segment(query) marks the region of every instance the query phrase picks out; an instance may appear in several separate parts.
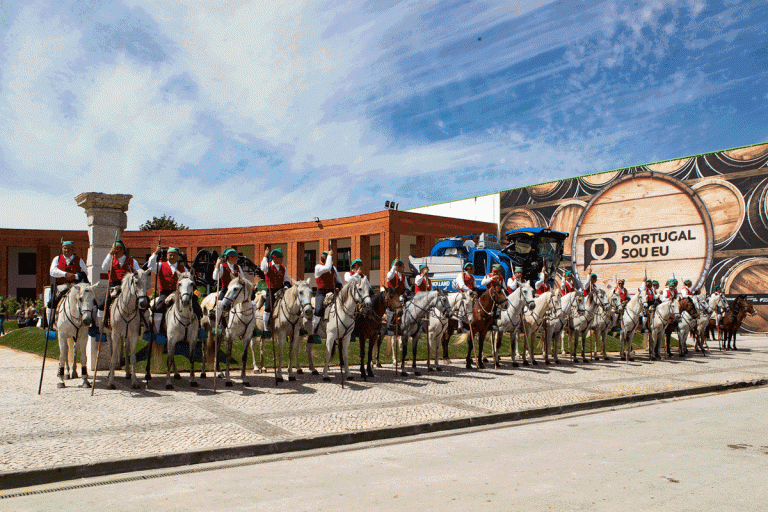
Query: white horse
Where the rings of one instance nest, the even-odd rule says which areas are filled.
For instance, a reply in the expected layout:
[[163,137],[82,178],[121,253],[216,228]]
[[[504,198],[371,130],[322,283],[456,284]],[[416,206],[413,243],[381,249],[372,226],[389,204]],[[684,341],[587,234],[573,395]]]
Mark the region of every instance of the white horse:
[[[258,336],[259,352],[258,364],[255,351],[256,340],[252,339],[248,341],[244,341],[243,354],[242,358],[246,362],[249,348],[253,362],[254,371],[258,371],[258,373],[266,373],[264,351],[265,341],[263,336]],[[252,302],[256,317],[255,331],[258,331],[262,333],[266,330],[264,325],[263,314],[266,302],[266,290],[256,292],[254,299]]]
[[401,376],[407,376],[405,369],[405,363],[408,341],[412,340],[413,359],[412,366],[415,376],[421,376],[420,372],[416,370],[416,353],[418,340],[433,309],[437,307],[439,301],[441,305],[438,314],[443,316],[447,319],[452,313],[445,294],[442,290],[434,289],[434,290],[417,293],[404,305],[399,325],[400,336],[398,341],[402,344],[401,371]]
[[194,374],[194,357],[199,331],[199,322],[192,307],[192,301],[198,299],[194,294],[196,288],[192,275],[188,272],[184,272],[178,279],[176,291],[167,298],[165,303],[170,305],[166,311],[167,357],[166,389],[174,389],[170,378],[171,366],[173,366],[174,376],[177,380],[181,378],[176,367],[175,358],[175,347],[178,342],[186,340],[189,345],[189,358],[191,366],[190,373],[190,387],[198,387]]
[[[433,371],[431,364],[431,358],[434,350],[434,360],[435,366],[434,370],[438,371],[442,370],[438,364],[438,357],[437,353],[442,341],[443,336],[448,329],[451,318],[446,318],[443,312],[434,307],[429,316],[428,341],[427,368],[429,372]],[[471,320],[471,313],[474,301],[471,292],[450,292],[446,296],[452,314],[448,315],[467,325]]]
[[632,297],[625,307],[621,319],[620,346],[620,358],[625,360],[625,353],[627,361],[634,361],[634,350],[632,346],[632,340],[637,329],[641,327],[643,320],[643,312],[644,303],[643,298],[645,293],[641,291]]
[[500,358],[498,351],[504,333],[510,333],[510,346],[512,354],[512,359],[514,363],[515,346],[518,335],[522,332],[522,319],[523,311],[526,306],[531,310],[535,309],[534,294],[533,288],[526,282],[522,286],[518,286],[513,292],[507,295],[508,306],[501,311],[495,322],[497,329],[491,331],[491,340],[493,351],[494,367],[498,368]]
[[610,360],[606,351],[606,340],[608,333],[612,330],[615,325],[616,312],[621,308],[621,300],[618,294],[615,293],[615,288],[611,288],[608,292],[598,289],[598,310],[593,321],[593,332],[594,336],[593,351],[593,360],[599,360],[598,351],[598,345],[602,343],[602,358],[607,361]]
[[592,292],[586,298],[579,295],[578,300],[573,301],[572,308],[569,313],[568,322],[566,326],[566,332],[573,345],[572,350],[572,363],[578,363],[577,350],[580,338],[581,340],[581,353],[582,361],[586,363],[588,361],[585,355],[585,349],[587,334],[594,318],[597,305],[596,296],[597,292]]
[[[59,303],[57,309],[56,328],[60,352],[58,375],[62,381],[57,384],[59,388],[65,388],[64,379],[77,378],[77,374],[74,362],[74,354],[79,350],[83,382],[82,387],[90,387],[87,371],[86,345],[88,336],[88,329],[94,322],[93,311],[95,303],[95,297],[94,288],[99,284],[91,285],[81,283],[73,286],[67,291]],[[65,377],[64,369],[65,364],[69,367],[68,359],[69,339],[73,339],[73,364]]]
[[293,365],[295,361],[298,368],[298,350],[300,335],[300,329],[306,320],[312,318],[314,309],[312,305],[312,290],[309,285],[310,278],[304,281],[292,281],[292,287],[285,291],[283,296],[273,308],[274,316],[274,339],[278,343],[276,367],[276,382],[283,382],[282,371],[283,348],[285,341],[289,337],[289,360],[288,369],[289,381],[296,381]]
[[553,296],[553,307],[550,309],[544,329],[543,337],[545,341],[543,345],[543,349],[545,357],[545,364],[549,365],[549,354],[551,353],[554,359],[555,364],[559,364],[557,345],[557,339],[561,340],[561,347],[564,329],[569,320],[568,312],[577,309],[572,305],[578,300],[577,291],[572,291],[560,297]]
[[328,309],[328,320],[325,327],[327,335],[326,340],[326,355],[323,376],[324,381],[330,381],[328,374],[330,360],[334,345],[339,342],[340,357],[343,361],[343,377],[349,380],[353,380],[349,375],[348,349],[355,324],[355,319],[359,308],[363,314],[368,314],[372,306],[372,292],[370,283],[366,277],[357,279],[353,279],[347,282],[338,293],[335,300]]
[[146,310],[149,305],[145,283],[149,270],[138,272],[132,270],[122,278],[120,295],[110,304],[110,327],[106,329],[112,341],[111,350],[110,370],[107,385],[108,389],[116,389],[114,382],[114,375],[121,353],[121,349],[125,348],[126,368],[126,377],[132,380],[131,389],[140,389],[140,385],[135,375],[136,351],[137,338],[140,336],[141,318],[140,310]]
[[528,366],[526,350],[530,355],[532,365],[539,365],[535,358],[535,351],[534,346],[536,334],[542,331],[549,312],[554,306],[553,299],[554,294],[551,290],[537,296],[534,300],[535,305],[533,310],[525,311],[523,328],[526,330],[527,334],[523,351],[523,365]]
[[668,324],[668,319],[672,316],[675,322],[679,322],[680,318],[680,312],[679,305],[677,300],[672,300],[660,303],[656,308],[650,325],[649,348],[649,356],[651,360],[661,359],[660,349],[662,338],[665,334],[665,330]]
[[[230,362],[234,337],[240,337],[245,345],[250,343],[256,324],[256,317],[251,299],[254,287],[254,283],[244,277],[239,276],[230,281],[225,295],[222,301],[222,311],[227,313],[227,321],[224,335],[227,344],[225,368],[225,387],[232,387],[233,383],[230,379]],[[246,368],[246,361],[242,360],[241,379],[245,388],[251,385],[245,378]]]

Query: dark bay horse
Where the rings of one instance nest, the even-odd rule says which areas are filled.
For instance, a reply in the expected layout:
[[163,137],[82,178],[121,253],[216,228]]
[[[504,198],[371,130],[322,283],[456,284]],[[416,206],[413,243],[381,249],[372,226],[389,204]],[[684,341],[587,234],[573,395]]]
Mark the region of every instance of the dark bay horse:
[[[380,345],[382,338],[382,327],[386,322],[386,313],[387,309],[395,311],[401,307],[398,294],[392,287],[385,287],[373,296],[371,310],[365,315],[359,315],[355,321],[355,325],[352,336],[358,338],[360,342],[360,371],[362,378],[373,377],[372,362],[372,353],[374,345]],[[365,348],[365,341],[368,340],[368,349],[367,370],[364,362]]]
[[753,306],[746,298],[745,294],[739,294],[734,301],[733,300],[724,314],[720,326],[720,332],[722,339],[721,349],[731,350],[731,341],[733,341],[733,350],[737,350],[736,343],[736,336],[737,332],[740,327],[743,320],[747,314],[754,315],[755,311]]
[[471,341],[468,345],[468,351],[466,359],[466,369],[472,368],[472,352],[475,347],[474,340],[474,335],[478,335],[477,352],[475,356],[477,359],[477,368],[484,368],[483,357],[483,347],[484,339],[487,333],[491,328],[495,319],[495,311],[497,306],[507,307],[507,298],[500,286],[490,286],[475,302],[473,309],[473,318],[470,324]]

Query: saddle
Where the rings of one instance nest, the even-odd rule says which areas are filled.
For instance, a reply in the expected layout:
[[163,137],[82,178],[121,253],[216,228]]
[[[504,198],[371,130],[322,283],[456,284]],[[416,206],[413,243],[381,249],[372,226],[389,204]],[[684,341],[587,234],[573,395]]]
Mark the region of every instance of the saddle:
[[329,293],[327,294],[326,294],[324,298],[323,305],[326,309],[333,303],[335,296],[335,294]]

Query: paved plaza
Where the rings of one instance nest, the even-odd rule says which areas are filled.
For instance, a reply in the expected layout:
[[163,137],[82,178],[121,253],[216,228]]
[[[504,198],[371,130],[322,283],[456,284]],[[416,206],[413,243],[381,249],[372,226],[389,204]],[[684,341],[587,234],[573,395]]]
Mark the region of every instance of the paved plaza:
[[697,356],[652,363],[642,354],[636,362],[603,361],[589,363],[513,368],[507,358],[500,369],[466,370],[460,360],[439,372],[427,373],[421,364],[422,376],[398,377],[390,365],[376,371],[376,377],[366,382],[358,378],[341,389],[337,368],[333,369],[334,383],[323,382],[319,376],[301,375],[296,382],[285,382],[275,387],[273,374],[248,375],[253,387],[244,389],[235,378],[235,388],[225,388],[219,380],[217,394],[212,394],[212,379],[200,380],[201,388],[189,388],[186,374],[173,391],[165,391],[165,376],[155,375],[147,390],[135,391],[120,371],[116,391],[105,390],[104,371],[100,374],[95,396],[90,397],[90,389],[79,388],[80,380],[70,381],[66,389],[56,389],[56,360],[47,362],[42,394],[37,395],[41,358],[0,347],[0,408],[3,417],[0,432],[0,473],[8,473],[227,447],[264,444],[344,432],[354,432],[535,409],[622,396],[700,388],[704,386],[768,379],[768,337],[741,337],[738,352],[713,351],[708,357]]

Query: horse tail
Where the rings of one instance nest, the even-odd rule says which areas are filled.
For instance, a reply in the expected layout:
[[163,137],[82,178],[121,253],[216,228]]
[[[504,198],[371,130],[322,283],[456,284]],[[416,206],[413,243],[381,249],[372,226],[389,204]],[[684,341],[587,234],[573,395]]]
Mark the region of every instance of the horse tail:
[[459,345],[467,343],[467,342],[469,338],[469,334],[468,332],[464,332],[459,338],[457,342]]

